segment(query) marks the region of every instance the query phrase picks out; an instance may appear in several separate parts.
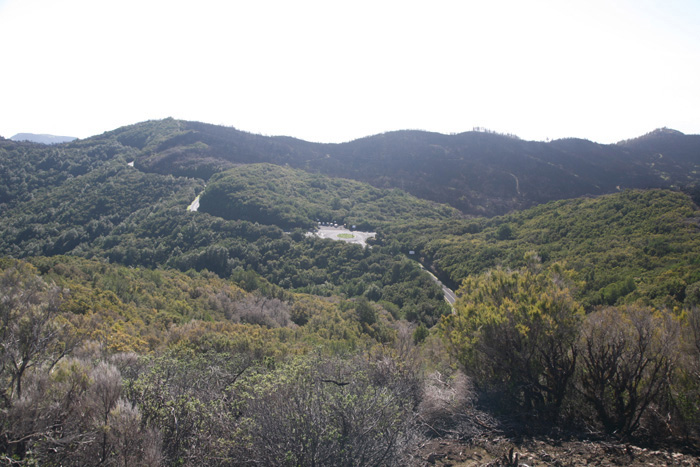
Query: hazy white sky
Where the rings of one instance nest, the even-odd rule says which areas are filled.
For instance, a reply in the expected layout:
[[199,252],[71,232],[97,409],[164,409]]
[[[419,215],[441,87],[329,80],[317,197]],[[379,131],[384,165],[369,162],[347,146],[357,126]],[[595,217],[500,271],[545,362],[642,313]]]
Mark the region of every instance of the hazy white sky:
[[232,126],[247,131],[270,135],[288,135],[312,141],[339,142],[391,130],[421,129],[445,133],[466,131],[479,126],[533,140],[574,136],[606,143],[634,137],[664,125],[687,133],[700,133],[700,1],[648,0],[425,1],[187,0],[0,0],[0,135],[9,137],[21,131],[85,137],[144,120],[172,117]]

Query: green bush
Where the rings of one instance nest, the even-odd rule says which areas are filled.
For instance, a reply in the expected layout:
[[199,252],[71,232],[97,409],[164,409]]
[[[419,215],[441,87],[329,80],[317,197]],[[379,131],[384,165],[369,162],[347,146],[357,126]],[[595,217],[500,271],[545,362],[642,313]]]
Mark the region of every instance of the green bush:
[[499,409],[550,419],[556,418],[569,388],[576,364],[576,339],[583,312],[582,308],[572,297],[566,272],[557,264],[547,270],[538,272],[536,267],[515,271],[494,270],[483,275],[466,279],[458,293],[460,297],[455,305],[455,313],[443,318],[442,331],[450,343],[456,356],[483,392],[497,395]]

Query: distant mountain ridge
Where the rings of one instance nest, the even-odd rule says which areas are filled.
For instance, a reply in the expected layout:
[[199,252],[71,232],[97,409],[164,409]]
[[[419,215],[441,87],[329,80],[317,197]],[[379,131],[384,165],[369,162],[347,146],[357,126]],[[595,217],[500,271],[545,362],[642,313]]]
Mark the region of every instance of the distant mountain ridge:
[[[245,132],[233,128],[169,118],[143,122],[115,129],[96,136],[63,144],[59,152],[36,153],[36,162],[27,161],[27,171],[35,164],[47,170],[47,176],[60,178],[66,166],[71,166],[70,173],[75,175],[100,162],[95,155],[105,160],[122,155],[140,171],[207,180],[213,175],[243,164],[269,163],[334,177],[364,182],[379,188],[399,188],[419,198],[449,205],[468,215],[496,216],[555,200],[609,194],[632,188],[658,188],[683,189],[700,201],[700,135],[687,135],[664,127],[639,137],[614,144],[599,144],[584,139],[568,138],[549,142],[527,141],[511,136],[479,131],[448,135],[414,130],[388,132],[338,144],[313,143],[286,136],[269,137]],[[10,184],[0,191],[0,199],[10,199],[23,188]]]
[[77,139],[76,137],[66,136],[59,136],[48,134],[20,133],[18,133],[10,138],[11,140],[20,142],[25,141],[43,144],[59,144],[64,143],[71,142]]
[[573,138],[544,142],[526,141],[510,136],[474,131],[451,135],[419,131],[398,131],[375,135],[340,144],[312,143],[289,137],[269,137],[244,132],[231,128],[202,123],[165,119],[124,127],[84,141],[114,140],[137,151],[135,165],[144,171],[208,179],[212,174],[243,164],[263,162],[294,167],[310,172],[362,181],[380,188],[400,188],[417,197],[452,205],[467,214],[493,216],[554,200],[613,193],[628,188],[678,188],[697,185],[700,180],[700,137],[666,129],[657,130],[641,137],[616,144],[606,145]]

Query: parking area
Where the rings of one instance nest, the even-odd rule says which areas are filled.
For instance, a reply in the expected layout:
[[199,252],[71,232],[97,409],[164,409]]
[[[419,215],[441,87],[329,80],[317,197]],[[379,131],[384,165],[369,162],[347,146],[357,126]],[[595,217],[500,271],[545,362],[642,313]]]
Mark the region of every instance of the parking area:
[[344,242],[359,244],[363,246],[367,246],[367,239],[377,236],[375,232],[370,232],[352,231],[343,227],[323,226],[319,226],[318,230],[314,234],[321,238],[329,238],[335,240],[346,241]]

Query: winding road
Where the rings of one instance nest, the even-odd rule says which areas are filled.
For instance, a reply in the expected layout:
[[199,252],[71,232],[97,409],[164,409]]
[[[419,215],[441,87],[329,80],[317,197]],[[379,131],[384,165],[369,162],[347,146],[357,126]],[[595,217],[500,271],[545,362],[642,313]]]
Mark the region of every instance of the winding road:
[[200,203],[200,196],[198,195],[193,202],[189,205],[188,210],[189,211],[194,212],[198,211]]
[[420,267],[429,274],[438,285],[441,286],[444,296],[445,300],[453,307],[457,297],[455,292],[443,284],[434,274],[429,271],[419,262]]
[[443,284],[439,281],[438,280],[439,285],[441,285],[445,298],[445,299],[449,304],[453,306],[457,298],[455,292],[448,288]]

